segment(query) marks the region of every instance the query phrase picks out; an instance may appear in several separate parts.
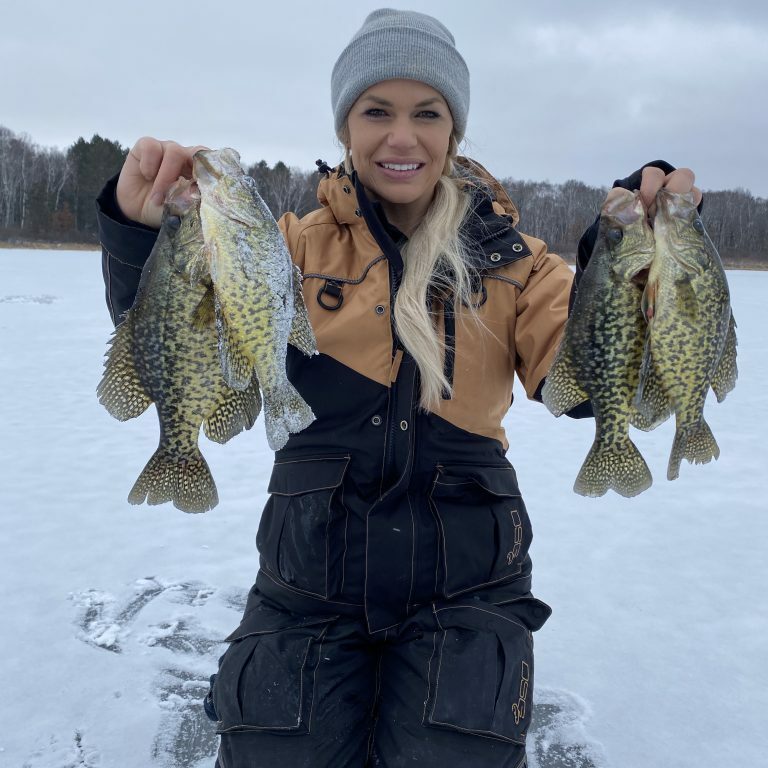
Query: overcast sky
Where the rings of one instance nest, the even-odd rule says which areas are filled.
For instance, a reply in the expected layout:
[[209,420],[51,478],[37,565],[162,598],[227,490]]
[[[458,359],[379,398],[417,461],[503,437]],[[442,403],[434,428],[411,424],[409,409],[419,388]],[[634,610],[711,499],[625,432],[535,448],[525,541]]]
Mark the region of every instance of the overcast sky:
[[[604,186],[656,157],[693,168],[703,189],[745,188],[768,198],[768,4],[761,0],[631,0],[412,0],[387,4],[434,14],[452,31],[471,72],[471,105],[464,153],[476,158],[497,176],[558,182],[573,178]],[[248,0],[125,0],[28,0],[4,5],[0,21],[0,123],[41,145],[65,148],[80,136],[101,135],[130,146],[142,135],[237,149],[245,162],[279,160],[308,170],[319,157],[335,164],[342,155],[334,136],[330,100],[330,73],[335,59],[370,11],[387,3],[343,0]]]

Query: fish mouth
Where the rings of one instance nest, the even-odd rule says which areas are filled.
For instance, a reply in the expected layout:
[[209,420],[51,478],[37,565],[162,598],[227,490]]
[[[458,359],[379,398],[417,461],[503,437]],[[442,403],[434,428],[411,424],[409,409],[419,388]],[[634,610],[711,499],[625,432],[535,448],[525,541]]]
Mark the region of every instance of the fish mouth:
[[614,188],[609,193],[601,209],[601,216],[610,219],[620,226],[628,226],[632,224],[643,215],[642,204],[639,197],[639,192],[634,192],[620,188]]
[[630,277],[630,282],[642,289],[644,289],[647,283],[650,270],[650,266],[645,266],[640,269],[632,275]]
[[199,150],[193,157],[193,173],[195,180],[208,178],[217,179],[222,175],[220,168],[216,167],[207,156],[206,150]]
[[195,181],[181,177],[177,181],[173,183],[166,194],[165,204],[168,210],[171,215],[184,216],[192,208],[199,203],[200,197],[199,189]]
[[218,180],[229,174],[237,176],[242,174],[243,170],[240,164],[240,156],[235,149],[228,148],[217,150],[200,149],[193,155],[193,175],[195,179]]

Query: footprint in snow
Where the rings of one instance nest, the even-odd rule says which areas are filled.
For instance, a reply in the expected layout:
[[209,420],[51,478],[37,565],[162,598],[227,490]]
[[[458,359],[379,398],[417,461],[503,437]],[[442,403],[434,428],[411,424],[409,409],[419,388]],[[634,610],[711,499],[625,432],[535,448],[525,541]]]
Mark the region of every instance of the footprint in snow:
[[[86,643],[117,654],[149,648],[157,651],[157,672],[151,684],[162,713],[151,752],[154,761],[165,768],[195,768],[199,765],[209,766],[217,751],[217,740],[213,726],[204,714],[202,700],[208,690],[208,676],[217,668],[217,660],[224,648],[224,637],[238,621],[247,597],[245,589],[216,590],[204,584],[188,582],[167,582],[155,577],[138,579],[121,598],[92,588],[71,596],[78,609],[79,636]],[[585,725],[591,716],[588,704],[579,697],[566,691],[537,686],[528,743],[529,768],[607,768],[606,759],[601,745],[589,737]],[[22,768],[95,768],[97,755],[84,749],[80,732],[76,732],[74,741],[55,763],[28,762]],[[220,627],[218,631],[210,629],[199,617],[209,608],[232,613],[231,621],[224,628],[220,611],[215,622]],[[51,755],[48,748],[40,754]]]
[[[140,578],[119,596],[91,588],[70,596],[77,609],[76,623],[80,640],[92,646],[118,654],[150,654],[155,671],[147,682],[161,712],[154,741],[148,749],[154,765],[170,768],[210,768],[217,751],[218,742],[213,725],[205,715],[202,702],[208,690],[210,675],[217,669],[218,659],[225,649],[224,638],[239,621],[247,598],[247,590],[214,588],[198,582],[170,582],[157,577]],[[60,763],[31,764],[24,768],[90,768],[90,763]]]
[[591,716],[589,705],[578,696],[567,691],[540,686],[535,689],[532,722],[528,735],[528,752],[529,768],[607,768],[607,762],[602,745],[588,736],[585,725]]
[[98,751],[86,744],[82,731],[76,729],[71,740],[62,741],[59,737],[53,736],[44,741],[40,740],[39,745],[26,761],[22,764],[21,768],[96,768],[100,765]]
[[165,669],[157,679],[158,686],[157,691],[163,714],[152,749],[152,757],[165,768],[191,768],[204,759],[206,767],[210,768],[217,753],[218,741],[213,723],[205,716],[202,706],[202,701],[208,690],[208,679],[181,668]]
[[[123,645],[139,615],[151,603],[162,595],[171,603],[198,608],[204,606],[216,590],[200,583],[186,582],[164,582],[154,577],[136,580],[131,591],[121,599],[99,590],[89,589],[70,596],[78,609],[77,624],[80,630],[79,637],[86,643],[116,653],[123,652]],[[168,626],[158,628],[158,638],[167,637]],[[165,611],[165,617],[177,613],[172,607]]]

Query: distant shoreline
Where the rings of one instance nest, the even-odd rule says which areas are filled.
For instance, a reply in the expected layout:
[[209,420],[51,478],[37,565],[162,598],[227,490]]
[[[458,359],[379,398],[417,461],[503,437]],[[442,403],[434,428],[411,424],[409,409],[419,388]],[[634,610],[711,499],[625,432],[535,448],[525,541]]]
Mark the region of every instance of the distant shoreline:
[[35,241],[0,241],[0,249],[29,249],[52,250],[100,250],[101,246],[96,243],[79,243],[57,242]]
[[[88,250],[99,251],[102,246],[92,243],[76,243],[33,241],[17,242],[0,240],[0,250],[20,249],[31,250],[63,250],[84,251]],[[724,268],[734,270],[745,270],[764,271],[768,270],[768,263],[756,262],[724,262]],[[569,253],[558,254],[572,267],[575,262],[575,254]]]

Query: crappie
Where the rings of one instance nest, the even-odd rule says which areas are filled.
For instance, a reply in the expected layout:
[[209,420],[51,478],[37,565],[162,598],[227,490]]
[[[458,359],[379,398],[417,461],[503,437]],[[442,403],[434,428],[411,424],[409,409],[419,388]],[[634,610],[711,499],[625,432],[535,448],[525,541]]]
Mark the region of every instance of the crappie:
[[636,495],[650,487],[652,478],[646,463],[629,436],[629,420],[639,418],[632,405],[637,389],[645,335],[645,323],[641,310],[642,289],[638,275],[648,268],[654,255],[654,240],[639,194],[623,190],[615,193],[603,205],[595,247],[581,280],[571,315],[542,392],[543,402],[556,417],[588,399],[592,402],[596,423],[595,440],[578,474],[573,488],[578,494],[601,497],[610,488],[627,497]]
[[658,408],[657,400],[648,390],[660,386],[672,412],[676,414],[676,432],[669,460],[667,476],[670,480],[678,477],[681,460],[685,458],[691,463],[706,463],[719,456],[719,448],[703,415],[705,399],[711,385],[719,402],[734,388],[737,376],[735,323],[731,311],[727,279],[717,250],[707,235],[695,206],[692,194],[675,194],[662,189],[656,196],[657,210],[654,221],[656,251],[643,297],[643,309],[648,322],[647,337],[637,399],[639,409]]
[[315,419],[312,410],[287,379],[285,361],[289,342],[308,355],[317,353],[315,340],[301,292],[301,274],[293,265],[286,244],[268,208],[256,191],[255,183],[240,167],[238,153],[231,149],[201,150],[194,155],[194,172],[201,194],[201,217],[204,239],[209,252],[210,271],[215,291],[215,305],[222,369],[225,380],[234,388],[248,387],[254,369],[263,393],[266,433],[270,447],[275,451],[283,446],[291,433],[301,431]]
[[204,253],[199,214],[199,195],[192,181],[179,179],[167,193],[161,228],[155,245],[143,270],[135,301],[114,333],[106,357],[104,374],[97,390],[99,399],[112,416],[122,421],[139,416],[154,401],[160,423],[160,443],[127,498],[133,504],[171,502],[185,512],[203,512],[215,506],[218,500],[215,482],[197,444],[201,422],[208,438],[223,443],[254,424],[261,406],[258,384],[253,378],[244,391],[232,389],[225,382],[220,370],[213,306],[213,290]]

